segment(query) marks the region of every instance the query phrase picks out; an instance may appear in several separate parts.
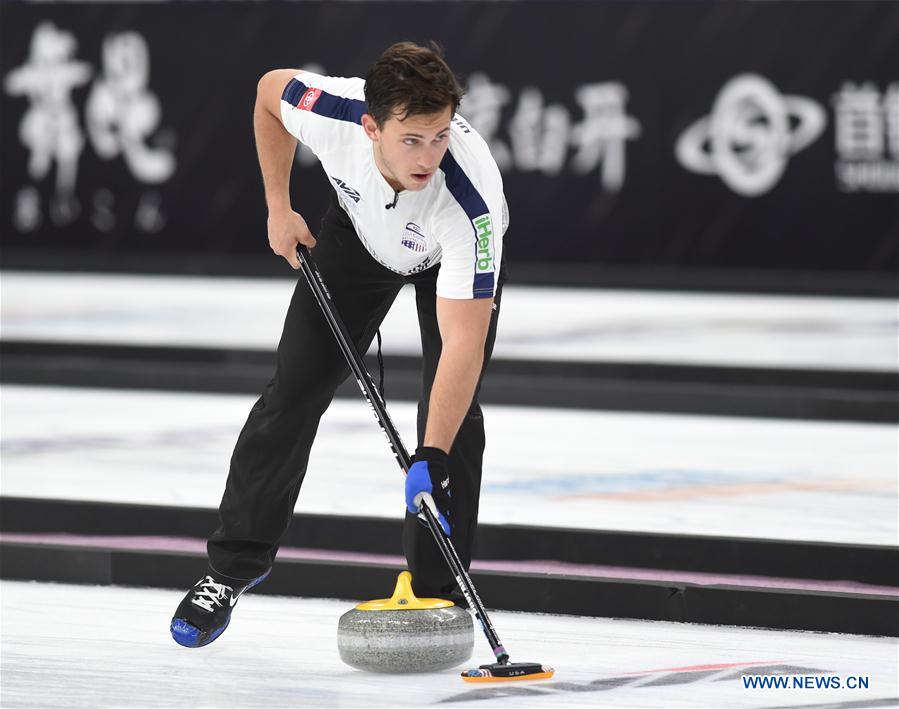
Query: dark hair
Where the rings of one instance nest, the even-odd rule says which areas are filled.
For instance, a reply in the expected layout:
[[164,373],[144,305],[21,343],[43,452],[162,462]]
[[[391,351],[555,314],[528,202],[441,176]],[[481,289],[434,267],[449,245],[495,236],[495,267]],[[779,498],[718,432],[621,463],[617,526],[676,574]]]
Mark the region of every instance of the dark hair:
[[438,113],[450,107],[454,114],[461,101],[463,90],[443,57],[439,46],[432,42],[428,48],[409,42],[400,42],[389,47],[370,68],[365,78],[365,95],[368,111],[380,128],[391,116],[404,120],[409,116]]

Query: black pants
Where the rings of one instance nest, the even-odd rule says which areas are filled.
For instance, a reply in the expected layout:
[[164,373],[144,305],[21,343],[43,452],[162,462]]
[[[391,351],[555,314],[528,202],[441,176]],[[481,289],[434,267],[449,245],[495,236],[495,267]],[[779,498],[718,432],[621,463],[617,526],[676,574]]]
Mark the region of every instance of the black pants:
[[[301,277],[293,295],[278,348],[276,373],[252,409],[236,444],[220,509],[220,525],[207,542],[210,564],[215,571],[236,581],[256,578],[272,566],[279,544],[291,521],[319,421],[341,383],[350,375],[347,364],[307,283]],[[423,442],[430,394],[442,347],[436,316],[436,280],[439,264],[413,276],[403,277],[378,264],[364,248],[345,213],[333,196],[312,253],[340,314],[359,351],[365,353],[403,284],[414,283],[423,351],[423,380],[418,412],[418,443]],[[450,452],[452,541],[467,569],[476,526],[485,436],[483,419],[476,392]],[[428,529],[407,511],[402,540],[416,595],[460,599],[453,579]],[[485,349],[484,367],[488,364],[494,342],[504,276],[501,272]],[[397,509],[404,508],[401,476],[396,475]],[[385,445],[384,456],[392,455]]]

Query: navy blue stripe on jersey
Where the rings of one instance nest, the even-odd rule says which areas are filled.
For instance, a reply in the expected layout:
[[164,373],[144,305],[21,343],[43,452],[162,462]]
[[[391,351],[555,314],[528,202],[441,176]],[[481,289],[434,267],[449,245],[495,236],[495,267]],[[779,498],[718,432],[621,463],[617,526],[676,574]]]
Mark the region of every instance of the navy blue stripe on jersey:
[[[338,96],[321,91],[311,110],[312,113],[352,123],[361,124],[361,118],[367,111],[367,104],[361,100]],[[282,94],[282,99],[296,107],[309,87],[296,79],[291,79],[287,86]]]
[[[477,264],[478,235],[473,222],[477,217],[490,213],[485,202],[471,181],[447,149],[439,167],[445,173],[445,181],[447,188],[463,209],[471,222],[474,238],[474,260]],[[472,286],[474,298],[485,298],[494,296],[495,272],[478,273],[476,267]]]
[[440,164],[440,169],[445,173],[446,185],[450,192],[462,207],[468,217],[472,221],[478,217],[489,212],[486,204],[468,177],[456,161],[449,150],[447,150]]
[[281,98],[284,101],[294,106],[295,106],[299,103],[300,99],[307,89],[306,85],[292,78],[285,88]]
[[473,284],[473,298],[486,298],[494,296],[494,272],[480,273],[475,274]]

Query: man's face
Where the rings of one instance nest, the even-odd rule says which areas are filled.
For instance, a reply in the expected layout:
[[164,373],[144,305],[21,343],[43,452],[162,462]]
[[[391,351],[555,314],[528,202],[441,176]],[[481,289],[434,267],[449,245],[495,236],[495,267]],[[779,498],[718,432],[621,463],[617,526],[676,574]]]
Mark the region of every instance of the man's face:
[[449,145],[450,125],[453,113],[448,106],[443,112],[410,116],[402,120],[395,117],[388,119],[380,129],[370,115],[363,116],[363,126],[368,136],[372,140],[376,165],[392,187],[398,191],[406,189],[416,191],[424,188],[437,170]]

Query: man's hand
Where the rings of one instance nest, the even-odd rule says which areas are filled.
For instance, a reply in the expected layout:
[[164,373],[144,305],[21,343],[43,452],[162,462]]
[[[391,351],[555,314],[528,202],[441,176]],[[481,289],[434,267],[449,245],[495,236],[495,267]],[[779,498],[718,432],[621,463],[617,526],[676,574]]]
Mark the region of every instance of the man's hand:
[[448,520],[449,516],[450,490],[448,468],[448,454],[441,449],[421,446],[415,453],[414,463],[409,469],[405,483],[405,498],[408,511],[413,514],[419,514],[425,492],[431,495],[437,507],[437,518],[447,537],[452,533]]
[[268,222],[268,235],[269,243],[274,253],[286,259],[294,269],[300,269],[300,264],[296,251],[298,244],[302,244],[311,249],[316,245],[316,241],[302,216],[293,210],[283,210],[269,213]]

